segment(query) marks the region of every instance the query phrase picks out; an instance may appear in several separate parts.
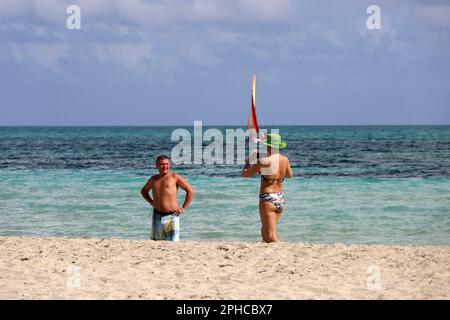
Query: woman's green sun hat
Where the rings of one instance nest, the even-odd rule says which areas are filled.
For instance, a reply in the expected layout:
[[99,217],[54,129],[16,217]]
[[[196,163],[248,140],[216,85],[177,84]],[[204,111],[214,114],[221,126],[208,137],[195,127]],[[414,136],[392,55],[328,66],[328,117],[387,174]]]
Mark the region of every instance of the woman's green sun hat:
[[282,139],[280,135],[276,134],[267,134],[267,137],[265,141],[260,141],[264,144],[270,147],[280,149],[284,148],[288,145],[287,144],[284,140],[283,142]]

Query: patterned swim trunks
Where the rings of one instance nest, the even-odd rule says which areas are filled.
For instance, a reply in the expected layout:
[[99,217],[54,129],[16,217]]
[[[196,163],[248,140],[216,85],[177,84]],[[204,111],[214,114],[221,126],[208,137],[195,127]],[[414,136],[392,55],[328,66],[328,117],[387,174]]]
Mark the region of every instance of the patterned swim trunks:
[[162,240],[175,241],[179,241],[179,234],[180,228],[179,217],[173,213],[169,213],[163,214],[157,212],[159,211],[154,210],[152,218],[152,229],[151,240]]
[[270,202],[275,206],[276,210],[274,211],[278,212],[276,213],[281,212],[285,205],[285,196],[283,192],[280,192],[276,193],[266,193],[262,194],[259,196],[261,201],[265,201]]

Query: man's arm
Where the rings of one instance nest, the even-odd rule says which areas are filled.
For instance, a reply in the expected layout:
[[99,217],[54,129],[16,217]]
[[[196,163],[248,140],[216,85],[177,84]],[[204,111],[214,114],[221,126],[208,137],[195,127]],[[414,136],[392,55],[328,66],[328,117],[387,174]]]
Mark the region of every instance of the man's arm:
[[153,206],[153,199],[150,197],[149,192],[153,187],[154,183],[154,181],[153,177],[151,178],[150,178],[141,190],[141,194],[148,203]]
[[181,187],[186,193],[185,199],[183,204],[182,207],[177,209],[176,211],[177,215],[181,214],[183,211],[187,209],[194,196],[195,192],[191,186],[189,184],[181,175],[177,174],[176,175],[176,180],[177,186]]

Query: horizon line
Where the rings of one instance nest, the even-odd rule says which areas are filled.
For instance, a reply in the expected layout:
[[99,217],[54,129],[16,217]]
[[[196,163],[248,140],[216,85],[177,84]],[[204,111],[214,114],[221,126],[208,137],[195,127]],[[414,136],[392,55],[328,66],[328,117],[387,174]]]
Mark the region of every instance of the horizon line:
[[[144,124],[140,125],[126,124],[65,124],[58,125],[56,124],[42,124],[32,125],[24,124],[10,125],[6,125],[0,124],[0,128],[17,127],[190,127],[194,125],[193,123],[191,124]],[[288,127],[290,126],[307,127],[336,126],[337,127],[364,127],[395,126],[450,126],[450,123],[443,124],[278,124],[260,125],[261,128],[272,127]],[[213,126],[230,127],[244,127],[247,125],[225,124],[202,124],[202,126],[209,127]]]

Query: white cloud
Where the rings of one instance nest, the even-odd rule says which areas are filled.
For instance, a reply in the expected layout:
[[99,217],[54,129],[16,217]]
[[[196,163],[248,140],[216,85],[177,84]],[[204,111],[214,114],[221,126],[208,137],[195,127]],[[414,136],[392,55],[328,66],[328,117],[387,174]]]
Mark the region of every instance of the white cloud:
[[247,46],[242,49],[242,53],[246,56],[251,58],[255,61],[262,62],[269,61],[273,56],[273,52],[270,50],[266,48],[260,48],[254,45],[250,45],[248,46]]
[[429,6],[417,6],[416,11],[417,15],[420,19],[433,26],[441,28],[450,28],[450,5],[431,5]]
[[194,0],[191,2],[175,0],[168,0],[153,2],[145,2],[137,0],[117,0],[117,12],[124,17],[134,22],[144,25],[163,25],[207,21],[224,21],[233,22],[240,21],[244,22],[253,21],[259,21],[261,22],[278,20],[283,21],[291,15],[292,11],[291,0]]
[[116,0],[32,0],[34,1],[26,0],[0,0],[0,16],[5,15],[9,16],[18,15],[24,15],[31,11],[33,13],[49,21],[64,23],[68,15],[66,12],[67,7],[72,4],[76,4],[80,6],[82,10],[82,16],[84,13],[90,16],[102,16],[111,14],[116,6]]
[[433,52],[439,57],[446,59],[450,59],[450,39],[446,30],[440,30],[440,32],[425,32],[420,34],[420,38],[423,39],[424,48],[427,48],[428,52]]
[[243,14],[251,19],[257,19],[265,21],[276,20],[282,20],[287,18],[292,14],[291,1],[289,0],[239,0],[239,6]]
[[13,30],[21,32],[27,30],[27,28],[24,24],[20,23],[14,23],[10,25]]
[[109,30],[110,28],[111,27],[107,24],[102,22],[97,22],[99,23],[94,23],[92,26],[92,28],[98,31],[104,32]]
[[311,76],[308,80],[309,84],[317,88],[323,89],[338,90],[356,90],[360,84],[364,81],[363,77],[359,75],[355,75],[351,78],[333,78],[327,75],[327,76],[317,74]]
[[182,3],[178,3],[175,1],[169,0],[158,2],[145,2],[137,0],[118,0],[117,5],[117,10],[120,15],[134,22],[144,25],[154,25],[167,24],[176,21],[182,20],[184,16],[182,13],[186,6]]
[[321,34],[323,39],[324,39],[329,42],[332,46],[345,49],[345,47],[338,33],[334,30],[323,30]]
[[47,28],[42,26],[34,25],[33,28],[34,34],[37,36],[47,36],[48,34],[48,30]]
[[158,58],[151,45],[150,44],[128,43],[113,43],[111,44],[95,44],[93,48],[94,54],[99,62],[103,64],[109,63],[114,64],[118,64],[138,72],[145,72],[148,68],[153,66]]
[[394,62],[395,62],[400,65],[406,65],[413,64],[417,57],[416,52],[415,54],[414,48],[410,43],[403,41],[398,40],[396,41],[391,41],[388,46],[389,50],[392,54],[391,60],[392,58]]
[[72,0],[73,4],[78,4],[80,7],[82,11],[82,15],[85,14],[91,16],[89,17],[96,16],[101,16],[108,15],[112,13],[116,6],[115,0],[79,0],[77,1],[73,2]]
[[383,14],[382,21],[382,29],[378,30],[369,30],[366,25],[366,17],[357,20],[355,27],[356,32],[362,37],[369,41],[369,47],[374,50],[387,42],[395,41],[398,35],[398,30],[405,27],[397,27],[395,28],[392,20],[390,15],[386,14]]
[[62,60],[68,57],[68,50],[67,45],[63,44],[37,43],[30,43],[22,44],[14,43],[10,45],[10,53],[14,60],[18,64],[23,64],[27,63],[36,64],[52,70],[57,71],[61,69],[61,64]]
[[306,34],[303,32],[297,31],[293,31],[295,32],[289,32],[279,33],[275,35],[275,39],[280,46],[285,47],[299,47],[303,45],[306,39]]
[[44,66],[51,69],[56,70],[60,69],[61,65],[60,64],[62,59],[68,56],[67,46],[64,44],[26,44],[28,54],[32,54],[37,64]]
[[41,17],[49,21],[57,23],[60,23],[65,26],[65,22],[68,16],[66,12],[67,7],[70,3],[66,0],[36,0],[33,8],[36,13]]
[[[226,18],[229,14],[229,9],[231,4],[232,6],[232,1],[225,2],[221,0],[193,0],[192,11],[192,20],[220,20]],[[227,8],[227,4],[229,5]]]
[[24,50],[23,50],[16,44],[12,44],[10,47],[10,53],[15,61],[16,63],[21,64],[25,61],[25,55]]
[[[7,57],[19,63],[37,63],[48,66],[62,66],[63,59],[73,64],[85,65],[93,62],[122,66],[138,72],[150,68],[170,56],[170,66],[184,61],[203,66],[214,66],[240,56],[246,59],[250,57],[256,61],[269,63],[304,61],[311,57],[311,61],[320,61],[322,55],[326,58],[332,57],[331,64],[343,57],[342,50],[333,50],[330,46],[346,49],[345,54],[358,52],[370,56],[383,52],[384,58],[390,61],[412,62],[415,58],[409,51],[418,50],[407,24],[417,19],[414,5],[402,17],[391,11],[382,14],[382,30],[367,30],[365,9],[358,12],[343,6],[343,17],[338,17],[323,4],[309,5],[299,11],[299,4],[291,0],[72,0],[42,0],[24,1],[0,0],[0,8],[14,12],[26,12],[25,16],[0,27],[6,33],[11,29],[12,38],[18,34],[27,36],[19,38],[25,40],[33,37],[32,42],[55,41],[59,43],[55,54],[46,60],[35,55],[24,45],[15,47]],[[443,26],[450,22],[449,6],[435,4],[430,6],[421,4],[419,15],[437,25]],[[82,11],[84,33],[68,33],[65,27],[66,8],[69,3],[80,4]],[[39,19],[28,21],[28,12],[39,13]],[[69,38],[77,42],[68,51],[65,44]],[[42,17],[49,21],[56,21],[60,27],[49,26],[47,22],[42,23]],[[293,16],[304,15],[304,20],[294,21]],[[276,27],[263,25],[276,21]],[[446,33],[441,39],[449,39]],[[355,30],[360,36],[355,38]],[[84,37],[71,37],[80,34]],[[394,30],[391,21],[396,24]],[[44,53],[44,48],[37,48]],[[5,3],[12,6],[6,8]]]
[[29,1],[23,0],[1,0],[0,3],[0,16],[7,16],[20,15],[24,13],[28,8],[30,6]]
[[117,27],[116,25],[117,31],[119,36],[127,36],[131,34],[130,29],[129,27],[118,25]]
[[232,46],[236,44],[242,37],[241,33],[225,30],[220,29],[222,28],[211,28],[213,29],[209,29],[207,33],[208,39],[214,43],[222,44],[223,45]]
[[205,49],[202,48],[196,45],[193,45],[185,51],[184,55],[193,63],[198,65],[207,66],[211,66],[219,64],[221,60],[211,53]]
[[[23,15],[30,12],[48,21],[56,23],[64,23],[67,17],[66,8],[72,4],[80,5],[82,17],[99,17],[116,16],[144,26],[178,24],[207,21],[215,22],[220,21],[237,22],[259,21],[261,22],[278,20],[283,21],[291,15],[292,11],[291,0],[193,0],[189,1],[179,0],[160,0],[156,1],[130,0],[35,0],[31,1],[21,0],[0,0],[0,15]],[[95,21],[99,23],[103,21]]]

